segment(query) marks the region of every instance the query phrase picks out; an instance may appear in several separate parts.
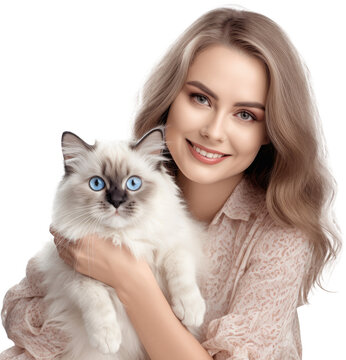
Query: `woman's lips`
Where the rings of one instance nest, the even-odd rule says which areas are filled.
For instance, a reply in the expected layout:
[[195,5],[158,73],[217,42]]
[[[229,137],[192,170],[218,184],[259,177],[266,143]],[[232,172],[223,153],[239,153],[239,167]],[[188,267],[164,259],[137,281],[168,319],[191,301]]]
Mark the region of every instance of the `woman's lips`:
[[[203,163],[211,165],[216,164],[222,161],[231,155],[229,155],[213,150],[209,149],[198,144],[195,144],[190,141],[186,139],[189,149],[191,153],[195,158]],[[201,154],[194,149],[194,145],[200,149],[205,151],[206,152],[214,154],[222,155],[222,157],[213,158],[209,158]]]

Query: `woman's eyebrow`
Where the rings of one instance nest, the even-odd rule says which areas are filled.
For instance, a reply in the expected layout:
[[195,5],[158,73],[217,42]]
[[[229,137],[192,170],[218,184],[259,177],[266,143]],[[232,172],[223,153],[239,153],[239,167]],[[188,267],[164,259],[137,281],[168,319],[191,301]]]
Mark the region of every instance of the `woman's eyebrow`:
[[265,111],[265,106],[263,104],[256,102],[238,102],[234,104],[234,106],[238,107],[248,107],[257,108],[262,110]]
[[186,83],[195,86],[199,88],[206,93],[212,97],[216,100],[219,100],[218,96],[211,90],[203,84],[201,82],[197,81],[190,81]]
[[[197,87],[212,97],[216,100],[219,100],[218,96],[211,90],[202,83],[198,81],[190,81],[185,84],[187,84],[192,85]],[[241,106],[258,108],[264,111],[265,111],[265,106],[262,104],[258,102],[238,102],[233,105],[235,106]]]

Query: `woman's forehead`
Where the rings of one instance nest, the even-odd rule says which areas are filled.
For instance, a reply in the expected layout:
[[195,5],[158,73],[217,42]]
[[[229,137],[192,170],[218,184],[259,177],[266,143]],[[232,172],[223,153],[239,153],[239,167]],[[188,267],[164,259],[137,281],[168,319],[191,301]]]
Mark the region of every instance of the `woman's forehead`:
[[188,71],[186,82],[193,81],[198,81],[204,84],[216,94],[222,96],[222,94],[240,97],[239,101],[254,101],[264,103],[266,98],[268,84],[265,66],[259,59],[240,50],[223,45],[212,45],[197,54]]

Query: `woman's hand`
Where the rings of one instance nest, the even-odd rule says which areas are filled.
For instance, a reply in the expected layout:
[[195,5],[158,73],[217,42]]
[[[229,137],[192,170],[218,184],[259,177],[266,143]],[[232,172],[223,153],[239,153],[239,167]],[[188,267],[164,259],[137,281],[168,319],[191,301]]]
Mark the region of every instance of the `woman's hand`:
[[137,260],[126,247],[115,246],[109,239],[104,239],[94,235],[87,236],[73,243],[62,237],[52,229],[50,229],[60,256],[66,263],[82,274],[89,276],[111,286],[115,289],[120,300],[124,305],[129,318],[151,359],[212,359],[201,345],[186,329],[176,317],[161,290],[148,264],[143,260]]
[[132,254],[126,246],[115,246],[110,239],[106,239],[95,235],[89,235],[71,243],[68,239],[63,237],[52,228],[49,229],[53,236],[59,255],[66,264],[72,267],[81,274],[91,277],[104,283],[116,289],[120,299],[121,293],[128,286],[138,281],[138,277],[142,277],[146,272],[151,271],[150,268],[144,260],[137,260]]

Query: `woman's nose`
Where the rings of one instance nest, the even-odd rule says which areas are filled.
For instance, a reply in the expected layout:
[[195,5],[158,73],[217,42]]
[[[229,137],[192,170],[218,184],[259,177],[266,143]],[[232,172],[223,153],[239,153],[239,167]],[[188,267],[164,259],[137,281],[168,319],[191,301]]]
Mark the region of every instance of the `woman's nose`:
[[226,119],[227,115],[221,112],[217,112],[211,116],[201,129],[200,132],[201,136],[206,138],[210,141],[215,142],[222,142],[224,141],[226,136],[224,126]]

